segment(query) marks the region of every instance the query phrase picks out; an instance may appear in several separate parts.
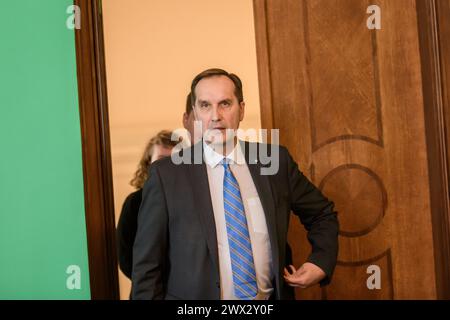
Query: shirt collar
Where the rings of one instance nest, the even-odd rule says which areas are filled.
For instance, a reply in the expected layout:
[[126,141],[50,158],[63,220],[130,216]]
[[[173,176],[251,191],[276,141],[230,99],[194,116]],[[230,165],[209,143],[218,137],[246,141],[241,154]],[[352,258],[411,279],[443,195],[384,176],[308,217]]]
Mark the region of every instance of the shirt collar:
[[[211,167],[214,168],[225,158],[222,154],[216,153],[213,148],[208,145],[205,141],[203,141],[204,155],[205,162]],[[245,159],[240,146],[242,141],[238,140],[235,147],[226,157],[230,161],[229,164],[234,164],[241,165],[246,163]]]

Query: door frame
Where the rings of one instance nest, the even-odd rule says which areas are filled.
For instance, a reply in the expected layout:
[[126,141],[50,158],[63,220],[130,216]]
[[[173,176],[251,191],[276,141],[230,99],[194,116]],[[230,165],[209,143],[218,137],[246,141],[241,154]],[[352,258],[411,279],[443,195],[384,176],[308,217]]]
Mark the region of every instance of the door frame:
[[81,18],[81,28],[75,31],[78,90],[82,146],[85,208],[91,299],[120,299],[119,289],[117,256],[115,233],[115,220],[112,173],[106,77],[103,30],[102,9],[101,0],[74,0],[74,4],[80,8]]
[[[115,234],[115,220],[107,93],[103,30],[102,7],[101,0],[74,0],[74,4],[81,8],[81,29],[75,31],[77,70],[83,162],[84,189],[91,299],[119,299],[118,269]],[[450,21],[445,13],[450,12],[450,0],[439,1],[433,0],[416,0],[422,71],[431,205],[436,274],[437,294],[439,299],[450,299],[450,207],[449,194],[450,176],[449,172],[450,164],[450,118],[450,44],[443,41],[450,38]],[[253,0],[255,23],[259,83],[261,100],[262,125],[266,128],[273,128],[268,43],[265,20],[266,0]]]
[[450,123],[450,45],[443,40],[450,38],[450,0],[416,0],[419,40],[421,59],[425,125],[427,147],[431,212],[434,248],[437,295],[438,299],[450,299],[450,209],[449,194],[450,178],[449,174],[450,156],[450,134],[448,130]]

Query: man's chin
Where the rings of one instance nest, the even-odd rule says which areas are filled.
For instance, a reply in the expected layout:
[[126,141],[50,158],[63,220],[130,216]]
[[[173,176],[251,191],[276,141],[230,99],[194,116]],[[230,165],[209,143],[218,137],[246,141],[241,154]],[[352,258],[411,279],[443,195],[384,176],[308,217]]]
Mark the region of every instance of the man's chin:
[[211,131],[207,131],[203,136],[205,141],[210,144],[222,144],[226,142],[227,140],[227,136],[225,131],[220,130],[213,130]]
[[[221,148],[219,149],[224,150],[226,149],[224,148],[234,148],[235,135],[226,136],[224,132],[223,134],[207,135],[203,136],[206,143],[215,149]],[[232,150],[227,150],[228,151],[232,152],[230,151]]]

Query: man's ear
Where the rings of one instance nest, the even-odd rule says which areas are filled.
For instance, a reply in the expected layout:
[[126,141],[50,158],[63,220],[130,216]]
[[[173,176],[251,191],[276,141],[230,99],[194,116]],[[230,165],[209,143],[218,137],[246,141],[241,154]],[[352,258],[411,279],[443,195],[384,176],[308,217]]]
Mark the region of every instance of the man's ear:
[[244,118],[245,110],[245,102],[243,101],[239,103],[241,104],[239,106],[240,110],[240,120],[241,122]]

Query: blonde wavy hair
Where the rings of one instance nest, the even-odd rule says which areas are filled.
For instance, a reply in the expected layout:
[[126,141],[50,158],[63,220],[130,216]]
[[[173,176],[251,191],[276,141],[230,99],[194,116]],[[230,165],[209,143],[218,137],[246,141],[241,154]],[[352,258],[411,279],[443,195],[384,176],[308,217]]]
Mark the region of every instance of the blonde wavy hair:
[[138,168],[135,173],[134,176],[130,182],[130,184],[137,189],[143,188],[145,182],[148,178],[148,169],[152,161],[152,157],[153,151],[155,145],[160,145],[166,147],[173,147],[177,145],[178,141],[171,141],[172,132],[168,130],[162,130],[155,136],[150,139],[146,146],[143,154],[139,163]]

